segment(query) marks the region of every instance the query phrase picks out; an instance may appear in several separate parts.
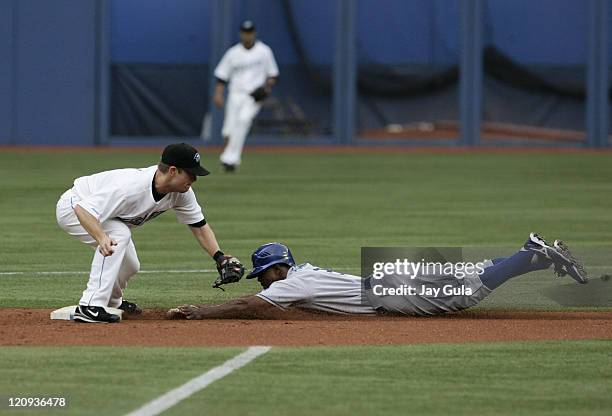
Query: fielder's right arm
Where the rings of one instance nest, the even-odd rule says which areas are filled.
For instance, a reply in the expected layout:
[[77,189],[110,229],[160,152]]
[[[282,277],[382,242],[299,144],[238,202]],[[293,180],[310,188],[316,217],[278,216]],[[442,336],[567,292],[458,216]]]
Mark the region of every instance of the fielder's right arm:
[[117,245],[116,241],[111,239],[104,231],[99,221],[92,215],[77,204],[74,208],[75,213],[79,221],[88,234],[90,235],[98,242],[100,251],[104,257],[112,255],[114,251],[113,246]]
[[225,87],[226,82],[222,80],[217,78],[217,81],[215,86],[214,101],[215,105],[221,109],[224,105],[224,97],[223,95]]

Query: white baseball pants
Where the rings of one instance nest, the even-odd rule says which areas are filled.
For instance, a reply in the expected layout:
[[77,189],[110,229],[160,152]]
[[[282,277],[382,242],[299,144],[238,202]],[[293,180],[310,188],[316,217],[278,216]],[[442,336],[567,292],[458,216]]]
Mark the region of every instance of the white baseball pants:
[[123,223],[117,220],[107,220],[101,224],[104,231],[118,243],[112,256],[104,257],[98,249],[98,243],[85,230],[81,225],[74,211],[74,205],[80,199],[69,189],[60,198],[56,207],[56,216],[59,226],[69,234],[76,237],[81,241],[95,249],[88,283],[79,302],[79,305],[120,307],[123,297],[123,291],[126,287],[129,279],[139,271],[140,266],[135,247],[131,238],[131,230]]
[[241,155],[247,135],[252,125],[252,121],[261,109],[261,104],[256,102],[249,94],[243,93],[232,92],[228,94],[225,110],[224,122],[222,130],[223,137],[228,139],[226,146],[220,157],[220,162],[231,165],[239,165],[241,162]]

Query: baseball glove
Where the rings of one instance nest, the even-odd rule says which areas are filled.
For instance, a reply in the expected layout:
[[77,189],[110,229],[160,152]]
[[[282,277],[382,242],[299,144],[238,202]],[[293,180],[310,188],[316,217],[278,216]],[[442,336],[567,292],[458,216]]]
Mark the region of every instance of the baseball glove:
[[255,102],[259,102],[265,100],[269,94],[267,89],[263,86],[261,86],[249,94],[254,98]]
[[229,283],[238,282],[243,276],[245,272],[245,269],[238,259],[232,256],[228,255],[224,255],[217,263],[217,268],[219,275],[211,287],[215,288],[219,288],[224,290],[221,286]]

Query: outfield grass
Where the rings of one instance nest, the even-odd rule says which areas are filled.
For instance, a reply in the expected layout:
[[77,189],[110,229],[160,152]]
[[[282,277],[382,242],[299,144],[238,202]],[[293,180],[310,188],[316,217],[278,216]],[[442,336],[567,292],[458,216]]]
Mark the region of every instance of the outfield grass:
[[[265,241],[282,241],[290,246],[298,262],[306,261],[355,274],[359,273],[360,246],[465,246],[481,247],[504,246],[499,255],[507,254],[524,241],[529,231],[536,230],[554,238],[561,237],[574,247],[600,250],[606,257],[612,247],[609,231],[612,227],[612,171],[608,155],[585,154],[406,154],[247,154],[243,168],[237,175],[225,175],[218,172],[216,155],[205,154],[203,164],[212,167],[213,174],[197,181],[194,188],[223,248],[247,262],[253,249]],[[81,152],[69,153],[20,152],[0,151],[0,186],[1,272],[26,272],[26,275],[0,276],[0,307],[57,307],[76,302],[86,282],[91,250],[59,229],[55,221],[55,204],[60,194],[70,186],[75,177],[107,169],[155,164],[157,154]],[[213,269],[213,263],[199,248],[186,227],[179,225],[171,211],[133,232],[143,270],[166,270]],[[254,282],[244,282],[230,287],[226,293],[209,288],[215,274],[143,274],[129,283],[126,296],[148,307],[166,307],[186,302],[216,302],[258,290]],[[34,275],[36,271],[75,271],[70,275]]]
[[[166,411],[163,415],[324,415],[409,414],[446,415],[574,415],[579,414],[608,415],[612,406],[612,366],[610,362],[611,341],[572,341],[568,342],[532,342],[497,344],[422,345],[381,347],[275,348],[244,367]],[[79,415],[122,415],[140,406],[239,353],[239,349],[66,347],[60,348],[6,348],[1,348],[0,391],[4,394],[64,395],[69,397],[70,405],[62,414]],[[54,414],[38,410],[30,414]]]
[[[358,275],[360,246],[464,246],[475,252],[512,253],[533,229],[553,238],[563,238],[598,266],[597,273],[606,272],[609,264],[612,194],[612,172],[608,155],[586,154],[332,154],[298,155],[248,154],[239,175],[218,174],[216,156],[205,153],[203,164],[212,167],[213,175],[199,180],[194,187],[223,248],[247,262],[252,250],[261,243],[276,240],[290,245],[298,262],[308,261]],[[163,414],[281,414],[427,414],[432,415],[519,414],[530,415],[609,414],[612,407],[611,341],[560,342],[321,348],[277,348]],[[91,250],[62,232],[55,223],[55,202],[75,177],[111,168],[147,166],[156,163],[157,154],[80,152],[72,153],[16,152],[0,151],[0,230],[0,272],[22,272],[17,275],[0,274],[0,307],[57,307],[76,303],[86,283]],[[72,402],[67,414],[122,415],[238,353],[240,349],[75,347],[49,348],[1,347],[0,352],[0,395],[68,395]],[[144,271],[212,269],[214,263],[201,252],[191,234],[170,212],[134,232],[134,239]],[[217,302],[259,290],[252,280],[229,286],[226,293],[209,288],[215,274],[178,273],[143,274],[131,281],[125,296],[147,307],[169,307],[180,303]],[[569,281],[554,282],[547,274],[522,277],[499,289],[482,307],[555,307],[544,294],[551,284],[565,286]],[[71,274],[35,274],[60,270]],[[54,414],[38,410],[31,414]]]

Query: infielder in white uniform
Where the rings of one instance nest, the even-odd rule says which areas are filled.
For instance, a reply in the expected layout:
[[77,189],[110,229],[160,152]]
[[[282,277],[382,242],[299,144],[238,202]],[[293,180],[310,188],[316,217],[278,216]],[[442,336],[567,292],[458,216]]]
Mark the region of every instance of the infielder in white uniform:
[[168,145],[163,152],[161,162],[157,165],[141,169],[121,169],[108,171],[78,178],[74,182],[74,186],[61,196],[56,207],[57,222],[62,229],[95,249],[89,280],[75,312],[75,321],[86,322],[119,322],[119,316],[107,312],[104,307],[108,306],[121,309],[128,313],[138,313],[142,310],[134,303],[123,300],[123,292],[130,278],[139,271],[140,265],[132,237],[132,229],[160,215],[169,209],[173,209],[180,223],[188,225],[193,234],[204,250],[215,259],[219,267],[229,262],[238,262],[236,259],[221,252],[212,228],[207,223],[191,186],[199,176],[206,176],[209,172],[200,166],[200,156],[196,149],[185,143]]
[[[533,271],[554,268],[555,273],[561,276],[568,274],[580,283],[587,283],[587,276],[583,267],[571,254],[566,246],[558,239],[550,246],[542,237],[532,233],[522,248],[512,256],[487,261],[481,274],[469,274],[458,280],[454,275],[428,275],[420,274],[408,280],[415,289],[413,293],[383,291],[378,282],[371,277],[365,279],[313,266],[308,263],[296,265],[290,250],[284,245],[277,243],[268,243],[258,248],[252,255],[253,269],[247,278],[257,278],[263,288],[258,294],[237,299],[219,306],[201,306],[186,305],[170,309],[167,315],[169,319],[260,318],[286,318],[289,309],[337,314],[366,315],[395,314],[400,315],[433,315],[459,311],[475,305],[508,279]],[[387,284],[386,289],[397,289],[399,285]],[[435,290],[444,286],[446,290]]]
[[227,100],[222,134],[226,142],[226,146],[220,157],[221,164],[225,171],[230,172],[234,171],[241,162],[241,155],[246,137],[251,127],[253,120],[260,110],[263,100],[269,95],[279,73],[275,59],[270,47],[260,41],[256,40],[256,33],[254,23],[248,20],[242,23],[240,27],[240,42],[228,49],[215,69],[214,74],[217,80],[214,95],[215,105],[222,108],[224,104],[224,94],[225,85],[229,83]]

